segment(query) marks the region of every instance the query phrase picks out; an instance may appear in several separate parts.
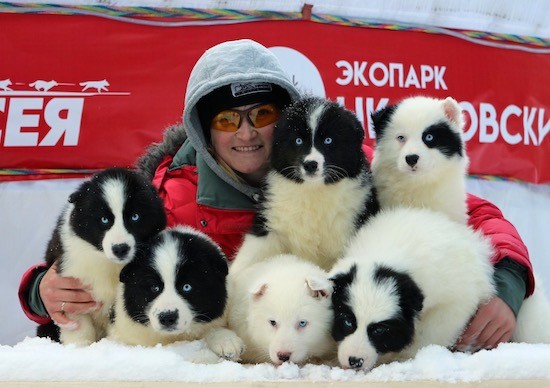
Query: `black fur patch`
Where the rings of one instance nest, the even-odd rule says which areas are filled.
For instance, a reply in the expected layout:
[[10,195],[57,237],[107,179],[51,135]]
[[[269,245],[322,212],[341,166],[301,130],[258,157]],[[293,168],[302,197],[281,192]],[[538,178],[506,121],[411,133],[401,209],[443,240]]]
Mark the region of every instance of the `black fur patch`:
[[37,328],[37,332],[36,333],[38,337],[46,338],[50,338],[52,341],[56,342],[60,342],[60,331],[58,326],[52,321],[48,322],[49,323],[39,325]]
[[347,273],[338,274],[330,279],[333,283],[332,304],[334,319],[331,333],[335,341],[341,341],[347,336],[353,333],[357,329],[356,318],[354,313],[349,304],[349,287],[355,280],[357,269],[356,265],[353,265]]
[[451,157],[454,155],[463,156],[463,142],[461,136],[450,128],[448,123],[444,122],[440,122],[430,126],[423,131],[422,138],[424,144],[429,148],[437,148],[444,156]]
[[[208,322],[221,316],[225,307],[227,296],[225,280],[228,272],[227,261],[220,248],[201,236],[194,234],[171,230],[167,230],[154,238],[139,252],[134,260],[123,268],[120,275],[120,280],[124,285],[124,306],[129,316],[137,322],[145,325],[149,323],[146,314],[148,307],[161,293],[166,287],[174,287],[178,294],[184,299],[194,312],[194,320],[198,322]],[[176,266],[173,270],[176,275],[175,284],[165,284],[157,268],[165,258],[153,255],[156,248],[166,243],[168,235],[177,240],[177,255],[179,259]]]
[[385,133],[385,129],[387,126],[397,107],[396,105],[389,105],[372,113],[371,117],[376,137],[376,142],[379,142]]
[[365,176],[364,185],[371,188],[369,197],[366,200],[364,206],[363,211],[357,215],[355,222],[356,229],[358,229],[372,216],[376,215],[380,210],[380,206],[376,189],[373,184],[372,175],[370,168]]
[[253,223],[249,231],[249,233],[258,237],[263,237],[267,235],[269,231],[266,225],[268,220],[265,216],[265,208],[266,200],[263,194],[257,206],[256,212],[254,216]]
[[389,281],[394,283],[395,287],[395,292],[399,298],[399,309],[397,315],[383,321],[370,323],[367,327],[368,336],[371,342],[376,349],[378,354],[401,351],[413,341],[415,330],[415,318],[422,309],[424,297],[421,291],[415,282],[408,274],[385,267],[381,266],[375,272],[374,277],[374,281],[379,284]]

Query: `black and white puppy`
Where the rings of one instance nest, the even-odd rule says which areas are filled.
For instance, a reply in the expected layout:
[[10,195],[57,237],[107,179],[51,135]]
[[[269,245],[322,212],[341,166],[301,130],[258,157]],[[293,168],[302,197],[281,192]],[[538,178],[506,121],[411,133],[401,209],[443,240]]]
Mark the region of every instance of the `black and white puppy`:
[[120,274],[120,283],[112,321],[109,330],[109,338],[126,344],[150,346],[184,340],[205,339],[211,350],[221,357],[228,358],[238,358],[243,349],[242,341],[232,332],[223,328],[224,322],[223,315],[227,301],[226,279],[228,268],[227,260],[221,249],[211,238],[199,231],[190,227],[178,226],[165,230],[156,236],[138,252],[135,259],[123,268]]
[[344,258],[337,262],[330,275],[334,282],[334,291],[332,296],[334,313],[333,337],[338,343],[338,360],[343,367],[369,370],[377,364],[413,357],[420,348],[431,343],[448,347],[453,345],[480,304],[489,299],[493,294],[493,267],[490,261],[492,250],[490,242],[479,233],[462,224],[452,221],[442,213],[420,208],[396,208],[382,211],[361,228],[351,242],[345,253]]
[[355,114],[334,102],[318,97],[307,97],[295,102],[285,109],[274,130],[271,160],[271,169],[266,178],[264,196],[252,228],[245,238],[230,269],[230,275],[260,260],[280,254],[292,254],[312,262],[326,270],[330,269],[337,258],[341,256],[345,244],[365,220],[378,211],[378,204],[371,180],[370,167],[362,148],[364,129]]
[[[68,203],[59,218],[46,252],[46,262],[50,266],[57,260],[59,274],[80,279],[83,284],[91,286],[94,299],[102,304],[102,308],[94,312],[72,317],[80,323],[78,329],[59,327],[61,343],[87,345],[105,336],[105,332],[109,319],[109,310],[114,303],[120,271],[124,265],[131,261],[140,248],[140,244],[162,230],[166,225],[166,217],[162,201],[153,185],[140,173],[122,168],[109,168],[96,174],[89,180],[82,183],[75,192],[69,196]],[[38,328],[39,335],[47,334],[44,329]],[[49,333],[55,340],[56,333]]]
[[[383,108],[372,115],[374,128],[376,135],[376,147],[372,165],[373,178],[382,209],[398,206],[408,206],[426,208],[444,213],[452,220],[467,224],[466,182],[467,170],[469,162],[463,137],[464,122],[461,108],[453,98],[438,99],[420,96],[406,98],[397,104]],[[537,279],[534,294],[525,300],[518,314],[513,340],[517,342],[540,343],[550,343],[550,329],[546,328],[546,323],[550,318],[550,304],[540,283]]]
[[372,115],[374,129],[376,133],[376,146],[372,165],[373,177],[379,200],[382,208],[401,206],[425,207],[447,214],[451,219],[463,223],[467,222],[466,195],[466,182],[467,168],[469,163],[462,134],[464,122],[460,106],[453,98],[439,99],[421,96],[407,98],[396,104],[385,107]]

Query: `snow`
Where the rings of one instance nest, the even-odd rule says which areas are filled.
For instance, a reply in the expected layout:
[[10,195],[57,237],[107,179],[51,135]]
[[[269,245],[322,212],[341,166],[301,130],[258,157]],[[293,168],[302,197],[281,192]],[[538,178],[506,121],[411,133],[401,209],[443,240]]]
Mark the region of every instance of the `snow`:
[[473,354],[454,353],[440,346],[431,345],[421,349],[415,359],[378,366],[369,372],[347,370],[334,366],[309,364],[302,366],[286,363],[279,367],[269,364],[246,365],[224,360],[214,364],[194,364],[189,361],[196,353],[206,350],[203,341],[181,342],[165,346],[147,347],[123,345],[104,339],[87,347],[79,348],[72,345],[65,346],[46,339],[29,337],[14,346],[0,346],[0,375],[3,381],[166,381],[211,382],[274,381],[286,380],[299,381],[344,381],[348,382],[367,381],[381,382],[430,380],[442,382],[477,382],[487,380],[519,380],[550,379],[550,345],[505,343],[492,350],[483,350]]

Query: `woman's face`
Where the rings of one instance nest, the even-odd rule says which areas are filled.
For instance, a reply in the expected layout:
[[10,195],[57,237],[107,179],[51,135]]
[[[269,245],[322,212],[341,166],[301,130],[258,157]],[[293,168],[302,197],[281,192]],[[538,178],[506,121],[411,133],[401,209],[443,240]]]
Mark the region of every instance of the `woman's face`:
[[[250,183],[255,184],[259,183],[268,171],[269,165],[269,159],[271,152],[272,139],[275,122],[259,128],[254,128],[246,117],[242,117],[240,126],[236,132],[230,132],[211,128],[211,139],[213,147],[218,157]],[[241,111],[245,111],[259,104],[252,104],[233,108],[233,110]]]

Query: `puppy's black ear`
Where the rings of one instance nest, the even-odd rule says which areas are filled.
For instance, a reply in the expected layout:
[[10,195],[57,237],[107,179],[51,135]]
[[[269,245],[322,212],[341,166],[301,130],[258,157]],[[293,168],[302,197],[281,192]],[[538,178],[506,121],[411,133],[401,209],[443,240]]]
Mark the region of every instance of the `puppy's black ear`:
[[357,274],[357,264],[353,264],[348,270],[347,272],[343,272],[337,273],[332,275],[328,280],[332,282],[335,289],[341,289],[347,286],[353,282]]
[[421,290],[416,283],[411,279],[410,283],[407,284],[405,291],[403,294],[404,299],[406,300],[413,310],[416,317],[422,311],[423,307],[423,303],[425,298]]
[[413,319],[422,311],[424,299],[424,295],[419,287],[412,277],[408,273],[399,271],[385,266],[379,266],[374,273],[374,281],[380,284],[389,281],[395,283],[396,293],[399,297],[399,303],[404,314],[408,318]]
[[220,252],[219,257],[219,259],[214,261],[216,268],[216,269],[223,277],[227,276],[228,272],[228,261],[225,255],[226,254],[224,254]]
[[81,184],[77,189],[77,190],[69,195],[68,200],[69,203],[74,203],[78,201],[87,191],[91,190],[91,185],[89,181],[86,181]]
[[119,281],[124,284],[128,283],[134,276],[135,278],[135,273],[136,264],[133,262],[129,263],[123,267],[119,275]]
[[389,105],[371,114],[372,124],[373,124],[373,128],[376,134],[376,141],[378,142],[382,137],[384,133],[384,130],[387,126],[396,108],[396,105]]

